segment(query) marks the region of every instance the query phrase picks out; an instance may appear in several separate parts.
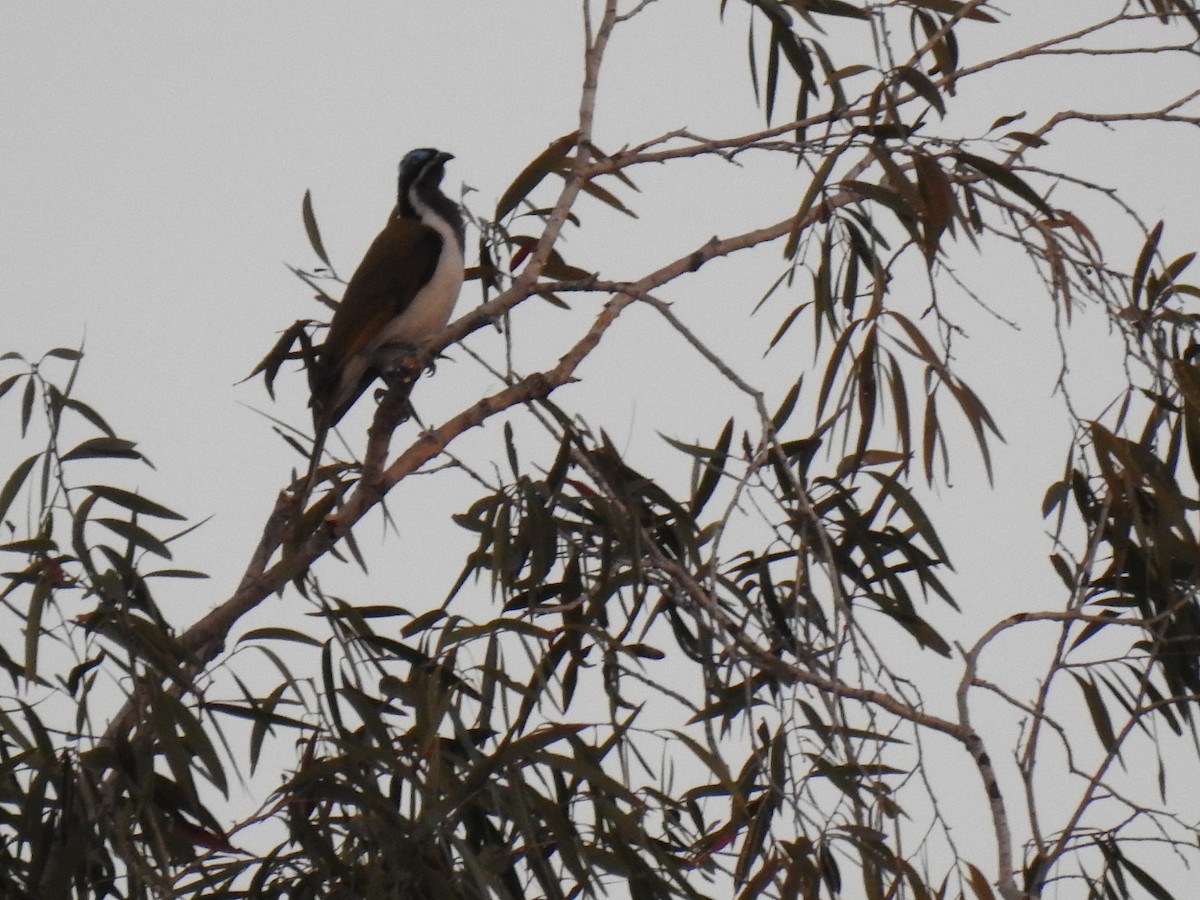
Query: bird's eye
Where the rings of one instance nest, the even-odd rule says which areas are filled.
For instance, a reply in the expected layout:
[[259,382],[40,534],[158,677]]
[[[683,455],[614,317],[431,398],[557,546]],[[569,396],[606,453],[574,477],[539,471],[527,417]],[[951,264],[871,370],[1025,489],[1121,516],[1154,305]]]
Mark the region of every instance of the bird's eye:
[[403,160],[404,166],[421,164],[431,159],[435,154],[434,150],[426,148],[420,148],[409,152]]

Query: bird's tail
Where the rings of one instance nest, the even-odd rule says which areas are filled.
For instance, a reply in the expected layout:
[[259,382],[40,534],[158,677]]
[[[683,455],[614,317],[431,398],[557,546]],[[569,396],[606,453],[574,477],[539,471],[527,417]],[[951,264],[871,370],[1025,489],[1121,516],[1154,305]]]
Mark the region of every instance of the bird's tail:
[[315,486],[317,471],[320,465],[329,429],[329,425],[321,421],[317,421],[314,430],[314,436],[311,455],[307,472],[297,496],[296,506],[298,515],[303,515],[309,499]]
[[[296,505],[299,515],[303,515],[315,485],[327,438],[333,424],[340,419],[340,413],[346,409],[336,410],[332,416],[324,410],[324,404],[314,403],[314,436],[308,470],[301,486]],[[389,387],[384,400],[395,412],[393,427],[402,423],[413,417],[410,396],[420,373],[405,372],[391,379],[384,377]]]

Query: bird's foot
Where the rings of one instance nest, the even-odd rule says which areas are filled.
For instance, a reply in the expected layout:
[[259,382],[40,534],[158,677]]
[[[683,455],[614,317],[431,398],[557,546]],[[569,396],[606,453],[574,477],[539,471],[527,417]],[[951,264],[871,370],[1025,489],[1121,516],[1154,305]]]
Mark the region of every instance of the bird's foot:
[[407,382],[410,383],[416,380],[421,373],[412,366],[413,358],[420,352],[420,347],[409,342],[395,341],[382,345],[373,352],[372,366],[390,387]]

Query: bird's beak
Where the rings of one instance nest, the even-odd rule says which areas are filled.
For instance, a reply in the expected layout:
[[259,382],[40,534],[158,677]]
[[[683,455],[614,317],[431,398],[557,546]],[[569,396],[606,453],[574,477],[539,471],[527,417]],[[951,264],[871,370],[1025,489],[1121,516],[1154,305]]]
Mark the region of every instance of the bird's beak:
[[454,159],[455,158],[453,154],[446,152],[442,151],[438,153],[438,158],[439,162],[444,163]]

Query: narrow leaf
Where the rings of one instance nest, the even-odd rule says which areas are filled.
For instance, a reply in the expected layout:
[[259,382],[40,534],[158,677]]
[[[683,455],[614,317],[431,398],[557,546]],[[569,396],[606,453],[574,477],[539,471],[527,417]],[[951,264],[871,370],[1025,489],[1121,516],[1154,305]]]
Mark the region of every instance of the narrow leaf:
[[957,152],[955,158],[975,169],[989,180],[1006,188],[1032,205],[1046,216],[1053,218],[1055,213],[1046,201],[1013,172],[997,162],[965,152]]
[[20,379],[30,377],[25,373],[18,373],[20,374],[13,375],[0,382],[0,399],[11,390],[11,389]]
[[500,221],[534,190],[547,175],[559,169],[578,139],[578,132],[572,132],[555,140],[520,172],[498,201],[494,219]]
[[620,212],[624,213],[632,218],[638,218],[637,214],[624,205],[615,195],[608,191],[591,182],[585,182],[582,187],[583,191]]
[[910,0],[912,5],[949,15],[959,15],[967,19],[996,24],[998,20],[977,8],[964,12],[966,4],[957,0]]
[[950,224],[955,208],[953,189],[949,178],[935,159],[927,154],[916,152],[913,157],[914,170],[917,176],[918,187],[924,206],[924,219],[939,232]]
[[1109,715],[1098,689],[1092,681],[1072,672],[1073,677],[1078,685],[1083,695],[1091,717],[1096,734],[1106,752],[1112,752],[1116,742],[1115,735]]
[[313,209],[310,190],[306,190],[302,203],[302,216],[306,233],[313,250],[332,274],[334,269],[325,250]]
[[946,107],[938,89],[928,77],[914,68],[907,66],[903,66],[896,70],[896,77],[908,84],[916,93],[938,112],[940,117],[944,119],[946,112]]
[[42,454],[39,452],[21,462],[12,472],[0,492],[0,522],[3,522],[10,506],[23,485],[29,473]]
[[803,377],[801,377],[789,390],[779,408],[774,415],[772,419],[772,429],[777,433],[790,417],[795,407],[798,396],[802,386]]
[[1016,114],[1005,115],[998,118],[990,125],[989,132],[1010,124],[1012,124],[1024,118],[1026,114],[1024,111]]
[[1138,258],[1132,278],[1132,305],[1137,306],[1144,286],[1149,266],[1154,256],[1163,231],[1164,222],[1160,220],[1149,233]]
[[109,437],[115,437],[115,433],[101,415],[88,405],[69,397],[63,397],[63,406],[78,413]]
[[163,506],[137,494],[114,487],[103,485],[91,485],[86,488],[101,498],[137,513],[170,520],[184,520],[185,517]]
[[31,420],[33,405],[35,397],[36,384],[34,378],[30,377],[27,382],[22,398],[21,409],[21,436],[25,437]]
[[107,528],[128,541],[133,545],[167,559],[171,559],[171,553],[165,543],[140,526],[130,521],[103,517],[91,520]]
[[733,418],[729,418],[726,423],[716,445],[713,455],[704,465],[704,470],[691,501],[692,516],[697,516],[711,497],[722,475],[731,443]]
[[834,150],[827,152],[821,164],[810,180],[794,218],[784,250],[784,257],[789,259],[795,256],[799,242],[799,236],[806,222],[809,212],[819,193],[823,191],[833,167],[842,152],[843,147],[839,147]]
[[143,459],[142,455],[134,449],[136,442],[110,437],[100,437],[86,440],[75,447],[61,457],[64,462],[73,460],[91,458],[110,458]]
[[1150,894],[1157,900],[1174,900],[1174,896],[1168,891],[1146,871],[1132,862],[1128,857],[1123,857],[1122,865],[1129,874]]
[[1004,137],[1017,141],[1027,146],[1036,147],[1042,147],[1047,145],[1048,141],[1037,135],[1027,132],[1014,130],[1004,135]]
[[967,861],[968,875],[968,880],[973,891],[979,900],[995,900],[995,896],[987,879],[978,868]]
[[71,361],[77,361],[82,358],[82,353],[77,349],[59,347],[51,349],[44,354],[42,358],[56,358]]

